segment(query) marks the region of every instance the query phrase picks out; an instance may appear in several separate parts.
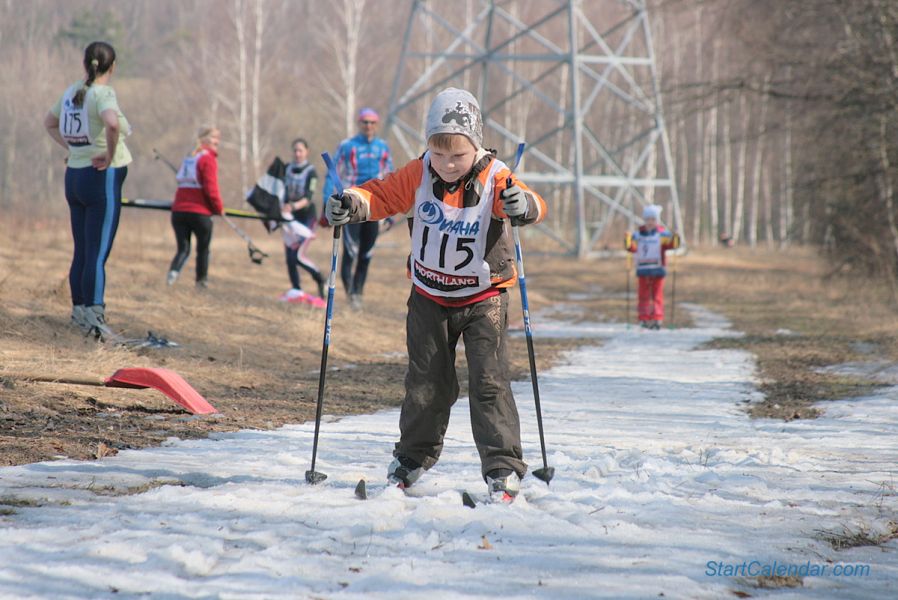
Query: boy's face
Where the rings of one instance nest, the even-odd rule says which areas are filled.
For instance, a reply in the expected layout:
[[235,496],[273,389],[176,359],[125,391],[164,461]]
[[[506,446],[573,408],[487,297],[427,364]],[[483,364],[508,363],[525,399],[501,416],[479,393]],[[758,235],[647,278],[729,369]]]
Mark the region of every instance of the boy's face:
[[447,183],[453,183],[467,174],[473,166],[476,157],[477,149],[466,136],[454,133],[451,137],[452,142],[449,148],[436,148],[428,141],[428,147],[430,154],[431,165],[443,181]]
[[644,219],[644,224],[647,229],[651,229],[656,228],[657,224],[657,220],[653,217],[649,217]]

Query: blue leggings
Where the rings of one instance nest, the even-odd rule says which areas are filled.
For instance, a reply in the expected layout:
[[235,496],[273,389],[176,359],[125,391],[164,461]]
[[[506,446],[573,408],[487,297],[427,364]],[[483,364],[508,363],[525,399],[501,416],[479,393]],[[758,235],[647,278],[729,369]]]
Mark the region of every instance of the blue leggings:
[[117,229],[121,208],[121,189],[127,173],[127,167],[111,168],[101,171],[91,167],[78,168],[67,168],[65,176],[65,195],[70,208],[71,224],[74,243],[74,254],[69,275],[69,280],[73,305],[104,305],[105,265],[110,253]]

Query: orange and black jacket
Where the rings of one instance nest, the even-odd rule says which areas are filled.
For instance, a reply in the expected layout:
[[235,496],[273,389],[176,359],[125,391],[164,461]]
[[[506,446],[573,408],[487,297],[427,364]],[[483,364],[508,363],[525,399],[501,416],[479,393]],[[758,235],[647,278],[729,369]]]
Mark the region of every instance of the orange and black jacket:
[[[495,172],[494,179],[492,217],[487,236],[487,246],[485,259],[490,268],[493,289],[513,286],[516,274],[514,246],[501,194],[507,187],[507,180],[510,175],[512,185],[517,185],[528,197],[528,206],[526,214],[516,218],[515,224],[526,225],[541,222],[547,213],[546,203],[541,197],[518,179],[506,167]],[[380,180],[372,180],[360,186],[346,189],[351,200],[350,222],[373,221],[400,214],[407,214],[410,232],[413,225],[413,211],[417,190],[421,184],[424,165],[423,157],[414,160]],[[468,175],[453,184],[444,183],[432,168],[434,195],[448,205],[459,207],[475,206],[479,202],[495,153],[489,153],[475,163]]]

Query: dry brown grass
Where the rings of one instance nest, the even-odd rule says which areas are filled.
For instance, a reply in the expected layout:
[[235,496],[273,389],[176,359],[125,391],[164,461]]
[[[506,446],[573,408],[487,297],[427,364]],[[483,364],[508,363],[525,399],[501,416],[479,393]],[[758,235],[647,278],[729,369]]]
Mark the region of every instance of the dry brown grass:
[[[85,338],[68,324],[70,310],[67,275],[71,249],[67,223],[8,223],[0,248],[0,464],[16,464],[63,456],[90,459],[112,454],[119,449],[157,444],[171,436],[186,438],[242,428],[270,428],[314,418],[322,340],[323,310],[279,303],[276,297],[288,287],[279,233],[269,237],[255,221],[240,223],[270,256],[261,266],[250,263],[244,243],[220,222],[216,223],[209,290],[194,289],[192,257],[177,284],[169,289],[163,281],[175,245],[165,212],[125,210],[108,266],[107,317],[112,327],[127,337],[142,337],[149,329],[181,344],[183,348],[131,350],[99,344]],[[381,237],[369,278],[363,312],[349,311],[339,281],[324,412],[334,414],[363,413],[401,403],[405,368],[405,300],[410,289],[404,267],[408,241],[402,226]],[[15,374],[104,379],[121,367],[165,367],[177,371],[222,413],[214,418],[191,418],[157,392],[30,382]],[[577,345],[577,340],[540,340],[536,347],[539,369],[548,368],[559,352]],[[527,376],[528,361],[523,339],[512,339],[515,377]],[[311,253],[320,264],[329,265],[330,231],[326,231]],[[552,301],[535,290],[530,301],[535,309]],[[520,306],[513,293],[512,323],[520,325]],[[466,373],[463,354],[458,362],[464,394]]]
[[821,530],[817,532],[820,539],[828,543],[835,551],[866,546],[880,546],[898,538],[898,522],[890,522],[886,531],[874,532],[863,526],[857,528],[843,527],[837,531]]
[[683,297],[727,315],[738,329],[747,333],[744,338],[715,341],[714,347],[739,347],[756,354],[765,401],[752,406],[751,415],[789,419],[815,417],[818,411],[811,403],[865,394],[878,384],[859,378],[817,373],[817,367],[881,358],[898,362],[898,311],[886,285],[877,281],[827,277],[827,263],[807,249],[792,249],[784,251],[734,249],[714,252],[695,252],[681,261]]
[[[313,308],[280,304],[276,298],[287,286],[280,236],[267,236],[255,222],[240,222],[270,256],[261,267],[248,261],[245,244],[221,223],[216,223],[209,290],[197,291],[192,284],[192,259],[173,289],[163,283],[174,245],[166,213],[125,209],[108,268],[107,313],[111,325],[128,336],[143,336],[148,329],[183,344],[181,349],[135,351],[93,343],[68,325],[69,306],[67,276],[71,244],[66,224],[4,220],[0,246],[0,399],[0,465],[30,462],[60,455],[89,459],[125,448],[157,444],[170,436],[186,438],[242,428],[267,428],[314,418],[324,312]],[[822,281],[820,263],[807,253],[775,254],[717,250],[678,259],[676,300],[697,302],[724,313],[749,336],[739,344],[757,353],[767,392],[806,388],[809,365],[831,364],[849,357],[850,340],[871,341],[882,354],[896,358],[895,309],[864,287],[864,306],[851,287]],[[350,415],[398,405],[403,398],[405,300],[410,289],[404,268],[408,242],[404,226],[381,237],[369,277],[365,312],[352,312],[338,288],[324,412]],[[586,262],[529,252],[526,263],[532,311],[564,305],[563,312],[579,311],[581,320],[624,320],[626,275],[622,258]],[[166,367],[177,371],[222,412],[217,418],[191,418],[156,392],[24,382],[11,376],[16,373],[104,378],[127,366]],[[539,339],[536,348],[539,369],[546,369],[563,352],[585,341]],[[511,338],[515,377],[526,378],[528,362],[524,338]],[[327,230],[311,252],[320,265],[329,264],[330,234]],[[517,292],[511,294],[510,320],[513,328],[522,326]],[[676,326],[688,325],[686,310],[676,310]],[[525,237],[525,249],[538,247],[538,238]],[[796,336],[776,336],[776,330],[787,326]],[[460,355],[459,374],[464,394],[465,366]],[[811,401],[831,387],[802,400]]]

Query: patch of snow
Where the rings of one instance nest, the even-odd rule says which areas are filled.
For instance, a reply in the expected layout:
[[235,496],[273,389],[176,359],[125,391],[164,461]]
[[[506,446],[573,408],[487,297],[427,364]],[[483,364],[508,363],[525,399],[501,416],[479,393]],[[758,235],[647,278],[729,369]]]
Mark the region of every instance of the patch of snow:
[[[351,599],[488,598],[723,598],[738,590],[781,598],[889,598],[898,583],[898,543],[836,551],[821,539],[821,532],[847,529],[885,531],[897,512],[898,412],[894,388],[860,400],[829,402],[821,419],[788,422],[749,419],[741,406],[756,397],[753,356],[742,351],[698,349],[710,338],[737,334],[723,317],[691,305],[696,328],[650,332],[618,325],[540,322],[535,337],[565,335],[601,338],[604,345],[568,352],[565,364],[539,374],[548,463],[557,469],[551,486],[527,476],[519,499],[511,506],[484,505],[472,510],[461,506],[460,491],[485,492],[464,398],[454,408],[441,461],[406,493],[381,485],[398,431],[398,410],[324,421],[316,470],[329,474],[327,481],[312,487],[303,480],[311,457],[314,423],[215,435],[205,440],[172,440],[158,448],[124,452],[95,462],[55,461],[0,469],[0,498],[35,501],[0,517],[0,598],[113,598],[146,595],[164,598],[347,598]],[[805,577],[803,587],[772,591],[746,588],[745,577],[716,575],[717,565],[797,565],[869,565],[869,575]],[[513,384],[522,420],[524,451],[532,469],[542,466],[530,382]],[[355,500],[352,489],[362,476],[372,483],[369,501]]]
[[866,379],[872,382],[890,384],[898,384],[898,364],[889,361],[879,360],[874,360],[870,361],[864,361],[848,362],[819,368],[815,370],[820,373],[856,377]]

